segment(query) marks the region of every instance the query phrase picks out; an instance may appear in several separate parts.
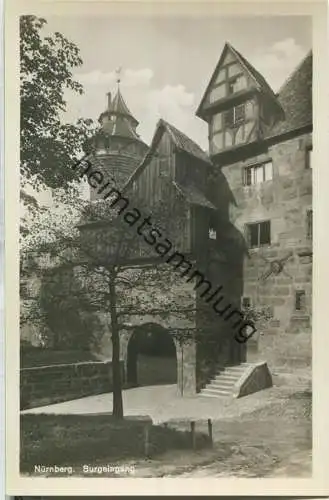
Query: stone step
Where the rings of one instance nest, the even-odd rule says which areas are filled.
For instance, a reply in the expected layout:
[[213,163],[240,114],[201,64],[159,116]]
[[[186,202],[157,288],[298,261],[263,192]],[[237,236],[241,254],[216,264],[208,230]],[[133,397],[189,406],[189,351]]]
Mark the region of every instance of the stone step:
[[234,386],[235,382],[235,380],[213,380],[206,386],[209,387],[226,387],[231,388]]
[[247,362],[242,362],[244,363],[239,363],[234,365],[218,366],[218,370],[221,371],[231,368],[233,368],[246,367],[251,365],[251,363]]
[[215,397],[227,397],[231,395],[231,391],[223,389],[216,389],[204,388],[206,389],[202,389],[200,393],[202,396]]
[[240,376],[240,374],[227,374],[225,373],[221,375],[216,375],[214,379],[212,380],[230,380],[237,381]]
[[238,381],[245,371],[250,365],[250,363],[243,363],[231,366],[223,367],[219,367],[218,371],[213,379],[201,390],[200,394],[204,396],[213,397],[227,397],[232,396],[233,390],[236,382]]
[[245,369],[249,366],[251,365],[247,363],[242,363],[240,364],[229,366],[227,366],[223,369],[226,370],[232,370],[241,369]]
[[220,374],[234,374],[243,373],[246,369],[248,367],[244,367],[240,366],[242,367],[230,367],[221,372],[218,373]]

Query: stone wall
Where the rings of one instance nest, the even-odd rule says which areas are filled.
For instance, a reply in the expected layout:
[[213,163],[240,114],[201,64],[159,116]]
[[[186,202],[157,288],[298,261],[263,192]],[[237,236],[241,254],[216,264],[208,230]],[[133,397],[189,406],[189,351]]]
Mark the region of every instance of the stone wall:
[[[65,401],[91,395],[99,394],[112,391],[112,362],[84,362],[80,363],[48,366],[20,369],[20,387],[21,409],[31,408]],[[124,381],[124,371],[122,362],[122,375]]]
[[[312,169],[307,167],[307,150],[312,144],[311,134],[305,134],[269,147],[268,151],[254,157],[223,167],[222,171],[227,179],[236,203],[230,206],[230,219],[246,239],[246,224],[266,220],[271,220],[271,244],[257,248],[250,248],[245,258],[243,278],[244,284],[243,296],[250,298],[252,306],[269,306],[273,313],[273,319],[267,324],[260,343],[265,348],[268,335],[306,333],[311,333],[312,299],[312,240],[307,231],[307,211],[312,209]],[[267,160],[271,158],[273,165],[273,179],[256,185],[244,186],[242,172],[243,167]],[[270,269],[271,261],[285,259],[282,269],[278,272],[273,272],[264,280],[260,277]],[[296,295],[302,293],[301,307],[296,309]],[[262,358],[262,353],[259,348],[256,357]],[[254,354],[258,347],[253,346]]]

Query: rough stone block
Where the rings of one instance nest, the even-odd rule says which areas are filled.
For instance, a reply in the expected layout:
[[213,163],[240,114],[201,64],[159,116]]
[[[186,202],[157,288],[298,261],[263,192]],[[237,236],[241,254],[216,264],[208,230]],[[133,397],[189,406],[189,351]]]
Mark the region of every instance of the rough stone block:
[[290,295],[290,291],[289,287],[283,287],[275,286],[272,292],[275,295],[282,296],[286,296]]
[[278,297],[274,297],[270,299],[272,300],[270,301],[273,306],[283,306],[286,302],[287,301],[283,298]]
[[297,187],[291,187],[293,188],[288,188],[284,190],[281,196],[283,201],[290,200],[298,197],[298,191]]

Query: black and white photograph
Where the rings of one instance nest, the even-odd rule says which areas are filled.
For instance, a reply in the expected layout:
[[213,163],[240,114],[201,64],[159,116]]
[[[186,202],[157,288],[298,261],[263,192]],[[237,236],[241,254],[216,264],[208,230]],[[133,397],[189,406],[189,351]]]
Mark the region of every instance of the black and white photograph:
[[19,24],[19,338],[15,345],[19,360],[19,476],[31,479],[201,478],[312,479],[313,454],[312,391],[313,242],[313,176],[319,165],[314,129],[313,44],[312,15],[215,15],[191,16],[186,5],[185,14],[165,15],[122,14],[82,15],[78,9],[42,15],[26,7],[17,20]]

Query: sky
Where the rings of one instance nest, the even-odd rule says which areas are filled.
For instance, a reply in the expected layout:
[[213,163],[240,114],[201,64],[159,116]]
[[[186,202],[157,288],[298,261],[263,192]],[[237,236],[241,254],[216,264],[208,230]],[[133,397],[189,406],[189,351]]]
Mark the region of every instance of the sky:
[[227,40],[250,61],[264,76],[272,88],[276,92],[312,47],[311,18],[301,16],[201,18],[144,18],[64,17],[47,17],[47,32],[59,31],[79,47],[84,64],[75,71],[75,78],[84,85],[85,92],[83,96],[67,95],[67,110],[64,121],[72,122],[80,117],[98,119],[100,113],[106,109],[107,101],[106,92],[116,92],[116,68],[122,67],[120,88],[130,110],[140,123],[137,131],[146,143],[150,144],[158,119],[164,118],[197,142],[203,149],[207,150],[207,124],[195,116],[196,110],[221,54],[224,45]]

